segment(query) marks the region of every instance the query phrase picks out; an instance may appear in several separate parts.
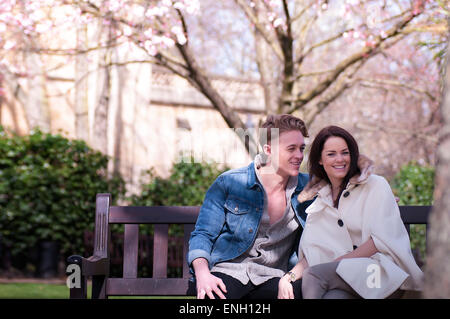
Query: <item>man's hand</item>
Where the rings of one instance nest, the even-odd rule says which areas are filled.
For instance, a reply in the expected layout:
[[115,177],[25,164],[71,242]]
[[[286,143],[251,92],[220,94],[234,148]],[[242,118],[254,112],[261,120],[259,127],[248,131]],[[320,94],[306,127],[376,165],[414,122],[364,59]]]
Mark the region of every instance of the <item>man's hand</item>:
[[294,299],[293,287],[291,283],[289,280],[287,275],[286,275],[282,277],[281,276],[278,286],[278,299]]
[[215,299],[213,292],[222,299],[226,299],[223,293],[227,293],[226,287],[222,280],[209,272],[200,276],[196,276],[197,282],[197,299],[204,299],[206,295],[211,299]]
[[225,285],[221,279],[211,274],[209,270],[208,261],[204,258],[196,258],[192,263],[196,277],[197,285],[197,299],[204,299],[206,295],[211,299],[215,299],[213,292],[222,299],[226,299],[223,293],[227,292]]

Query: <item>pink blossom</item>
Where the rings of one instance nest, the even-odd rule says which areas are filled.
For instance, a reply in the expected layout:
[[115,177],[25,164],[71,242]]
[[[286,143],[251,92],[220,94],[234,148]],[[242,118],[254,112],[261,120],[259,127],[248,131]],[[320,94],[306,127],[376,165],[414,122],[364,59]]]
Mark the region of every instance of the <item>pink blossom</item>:
[[273,21],[273,25],[275,28],[283,24],[283,19],[279,18],[277,18]]
[[144,46],[146,50],[150,55],[155,56],[157,54],[157,50],[153,43],[151,43],[153,42],[148,40],[144,42]]
[[127,25],[126,24],[123,28],[123,34],[128,37],[129,36],[131,36],[133,32],[131,27]]
[[16,45],[17,44],[13,41],[9,40],[8,39],[4,45],[3,44],[3,49],[8,50],[9,50],[15,47]]
[[174,8],[179,10],[183,10],[185,7],[184,3],[180,2],[182,1],[177,1],[173,6]]
[[171,32],[175,35],[179,44],[184,45],[187,41],[187,40],[181,27],[179,26],[175,26],[171,28]]

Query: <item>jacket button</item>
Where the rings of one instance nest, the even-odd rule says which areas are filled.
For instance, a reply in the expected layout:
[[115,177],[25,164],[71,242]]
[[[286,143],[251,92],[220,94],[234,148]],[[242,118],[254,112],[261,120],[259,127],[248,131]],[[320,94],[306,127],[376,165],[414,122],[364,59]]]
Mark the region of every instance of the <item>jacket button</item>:
[[235,209],[236,213],[238,211],[238,207],[235,207],[234,211]]
[[353,250],[357,249],[359,247],[357,245],[353,245]]
[[338,222],[337,222],[340,227],[342,227],[344,224],[342,220],[340,219],[339,218]]
[[343,195],[344,197],[348,197],[350,194],[347,190]]
[[251,228],[249,228],[248,232],[251,233],[253,233],[253,229]]

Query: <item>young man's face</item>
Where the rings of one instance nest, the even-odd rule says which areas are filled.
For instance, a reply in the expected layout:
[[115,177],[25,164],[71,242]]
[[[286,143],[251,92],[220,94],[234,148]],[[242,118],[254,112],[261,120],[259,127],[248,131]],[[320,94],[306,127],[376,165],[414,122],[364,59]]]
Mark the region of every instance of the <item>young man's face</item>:
[[272,142],[270,147],[271,163],[277,174],[279,174],[285,177],[292,176],[297,176],[299,172],[299,169],[303,159],[305,146],[304,138],[300,131],[292,130],[280,134],[279,138]]

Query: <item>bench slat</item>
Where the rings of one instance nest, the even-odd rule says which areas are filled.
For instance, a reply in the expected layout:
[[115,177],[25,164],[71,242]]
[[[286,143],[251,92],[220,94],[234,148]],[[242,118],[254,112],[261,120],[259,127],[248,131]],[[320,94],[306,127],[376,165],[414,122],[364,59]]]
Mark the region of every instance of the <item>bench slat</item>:
[[138,251],[139,229],[139,224],[125,224],[124,240],[123,267],[123,278],[136,278],[137,276]]
[[188,224],[190,223],[195,224],[201,206],[187,206],[183,207],[171,206],[156,206],[152,207],[130,206],[110,206],[109,223],[130,224],[144,224],[148,223],[153,224]]
[[167,278],[163,279],[147,278],[128,279],[118,278],[109,278],[107,286],[107,296],[153,296],[157,295],[174,296],[178,296],[185,295],[188,287],[188,280],[183,278]]
[[154,236],[153,259],[153,278],[167,278],[168,244],[168,224],[155,224],[154,227]]
[[432,206],[399,206],[400,210],[401,217],[404,223],[407,224],[426,224],[428,220],[428,217],[431,211]]
[[[183,253],[183,259],[186,258],[189,248],[189,240],[191,232],[195,229],[195,225],[191,224],[186,224],[188,225],[184,225],[184,234]],[[183,278],[188,278],[190,277],[189,268],[187,261],[183,260]]]

